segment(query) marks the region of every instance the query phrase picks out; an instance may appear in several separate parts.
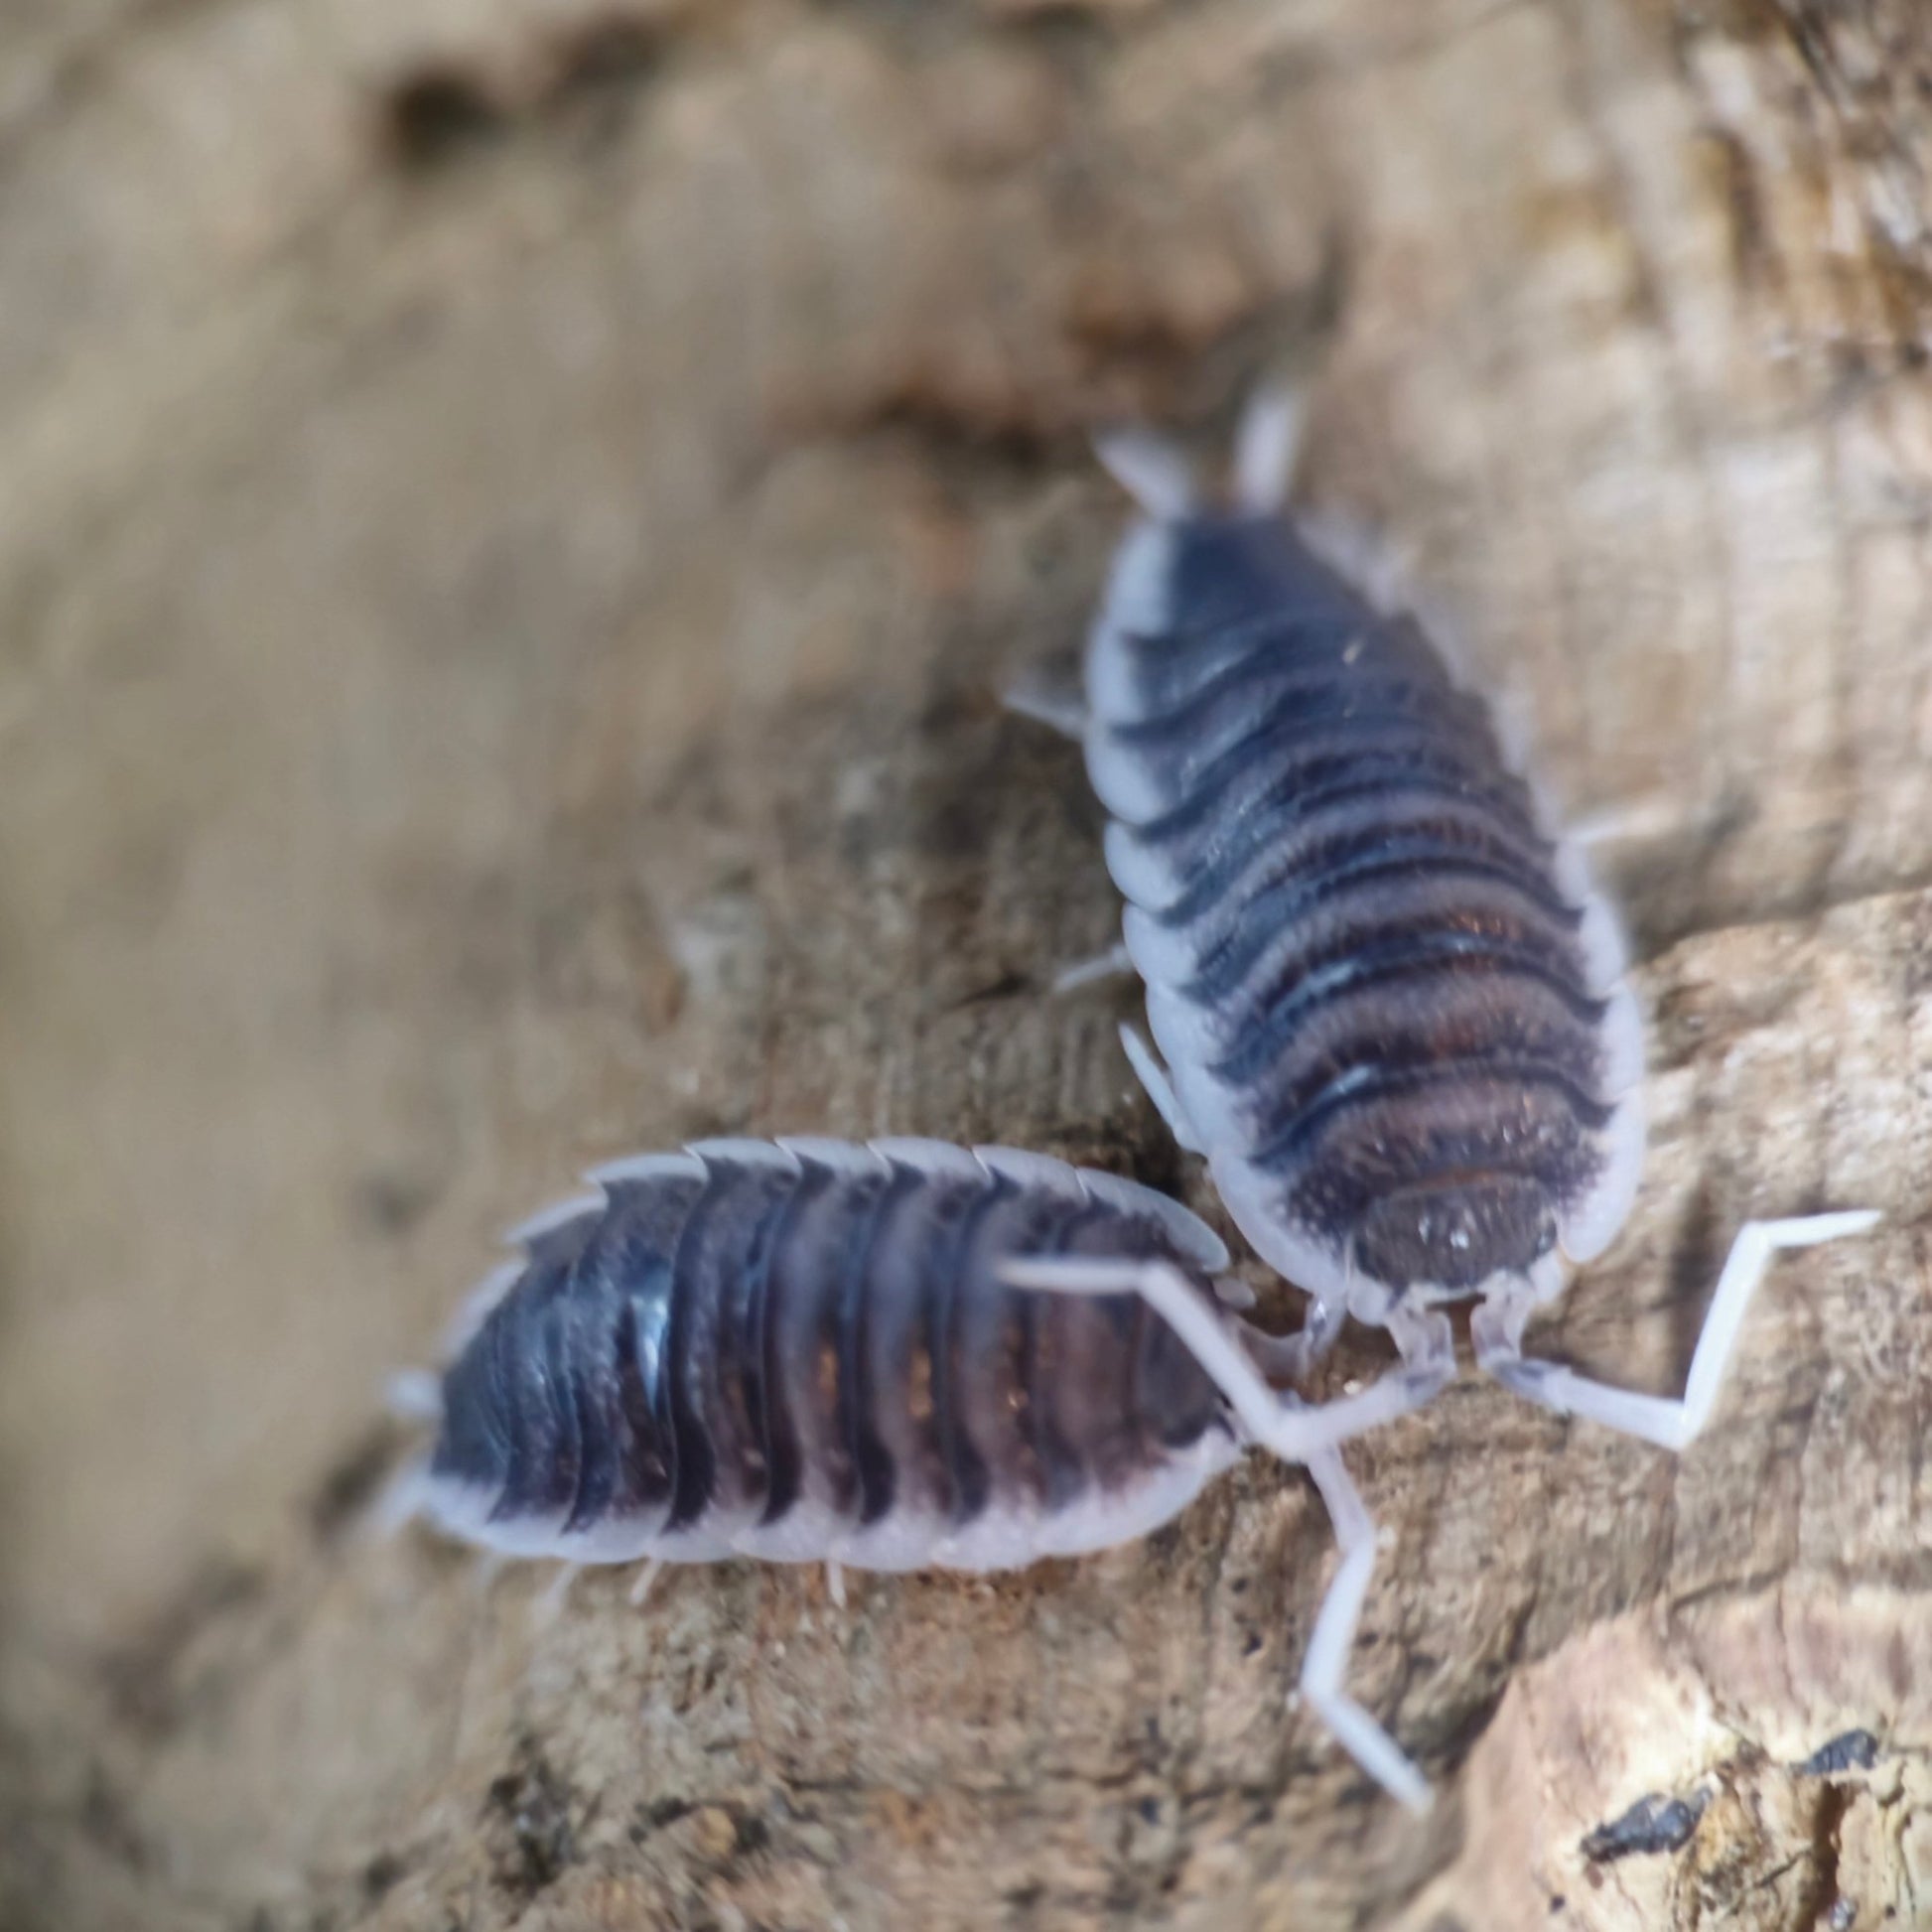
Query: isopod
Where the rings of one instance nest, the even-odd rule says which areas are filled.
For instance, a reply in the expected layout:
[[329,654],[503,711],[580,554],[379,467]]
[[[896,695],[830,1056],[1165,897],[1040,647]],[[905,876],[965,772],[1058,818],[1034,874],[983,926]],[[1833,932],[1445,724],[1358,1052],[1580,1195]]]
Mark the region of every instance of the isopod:
[[[1638,1394],[1521,1354],[1527,1317],[1566,1286],[1565,1266],[1600,1256],[1629,1216],[1644,1152],[1644,1032],[1617,924],[1583,856],[1505,751],[1488,705],[1460,681],[1416,617],[1369,594],[1284,511],[1298,431],[1292,400],[1267,392],[1250,405],[1237,445],[1231,504],[1204,504],[1180,457],[1140,433],[1103,443],[1101,455],[1143,511],[1121,546],[1085,657],[1083,701],[1012,700],[1081,740],[1090,779],[1108,815],[1105,862],[1126,902],[1118,962],[1140,973],[1156,1051],[1124,1027],[1126,1052],[1182,1147],[1203,1156],[1227,1211],[1258,1253],[1311,1298],[1304,1331],[1259,1352],[1271,1373],[1291,1380],[1333,1343],[1349,1315],[1390,1331],[1402,1366],[1361,1393],[1301,1413],[1302,1425],[1346,1432],[1424,1404],[1455,1373],[1447,1303],[1474,1299],[1471,1335],[1478,1365],[1524,1397],[1674,1449],[1685,1447],[1707,1422],[1747,1303],[1773,1252],[1865,1231],[1878,1216],[1849,1211],[1743,1224],[1722,1272],[1680,1400]],[[1160,1262],[1030,1265],[1020,1279],[1078,1292],[1140,1291],[1167,1311],[1182,1291]]]
[[[1262,1382],[1214,1280],[1229,1260],[1221,1240],[1190,1212],[1150,1188],[1035,1154],[894,1138],[862,1145],[802,1139],[712,1141],[596,1170],[598,1193],[562,1203],[512,1232],[523,1252],[484,1282],[457,1321],[442,1374],[410,1385],[416,1407],[437,1422],[434,1446],[403,1477],[395,1509],[497,1555],[650,1567],[740,1556],[880,1570],[1002,1570],[1123,1543],[1170,1520],[1252,1444],[1307,1464],[1334,1523],[1343,1556],[1304,1657],[1301,1693],[1369,1773],[1412,1806],[1427,1802],[1428,1785],[1371,1718],[1341,1692],[1341,1675],[1373,1568],[1376,1532],[1323,1428],[1310,1433],[1298,1404]],[[1011,1284],[1026,1266],[1156,1270],[1169,1300],[1035,1293]]]

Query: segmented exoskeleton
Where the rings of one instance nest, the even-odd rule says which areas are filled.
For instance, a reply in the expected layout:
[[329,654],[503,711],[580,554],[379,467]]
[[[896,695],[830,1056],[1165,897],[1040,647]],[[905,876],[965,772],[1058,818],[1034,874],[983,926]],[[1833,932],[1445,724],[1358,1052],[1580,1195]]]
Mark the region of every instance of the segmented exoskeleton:
[[[1368,1770],[1407,1800],[1421,1802],[1427,1787],[1390,1741],[1340,1691],[1338,1673],[1372,1569],[1374,1532],[1325,1436],[1300,1437],[1298,1410],[1259,1381],[1212,1287],[1229,1258],[1218,1236],[1172,1200],[1132,1182],[1011,1150],[890,1139],[866,1145],[800,1139],[710,1142],[598,1170],[599,1193],[548,1211],[514,1232],[526,1252],[485,1283],[459,1325],[446,1371],[414,1392],[439,1429],[429,1457],[404,1480],[403,1509],[494,1552],[579,1563],[699,1562],[736,1555],[886,1570],[1009,1568],[1119,1543],[1169,1520],[1252,1442],[1307,1462],[1335,1522],[1344,1555],[1306,1657],[1301,1688]],[[1039,1294],[1010,1285],[1030,1265],[1158,1271],[1173,1301]]]
[[[1527,1316],[1564,1288],[1564,1266],[1601,1254],[1628,1218],[1643,1157],[1643,1033],[1617,926],[1584,860],[1505,753],[1488,707],[1462,683],[1414,616],[1375,599],[1284,512],[1297,421],[1287,398],[1264,394],[1243,423],[1231,505],[1204,503],[1177,455],[1141,435],[1103,443],[1102,455],[1145,512],[1123,542],[1085,659],[1083,703],[1015,694],[1014,704],[1080,739],[1093,785],[1109,814],[1105,861],[1127,902],[1116,964],[1139,971],[1160,1058],[1128,1028],[1127,1054],[1183,1148],[1202,1154],[1230,1215],[1259,1252],[1312,1298],[1304,1333],[1256,1351],[1273,1372],[1292,1377],[1332,1344],[1349,1313],[1391,1331],[1403,1367],[1364,1392],[1301,1415],[1337,1439],[1426,1402],[1455,1371],[1446,1301],[1477,1298],[1470,1328],[1479,1365],[1528,1398],[1678,1448],[1707,1420],[1746,1304],[1772,1253],[1863,1230],[1876,1215],[1847,1212],[1743,1225],[1719,1283],[1680,1402],[1635,1394],[1521,1355]],[[1030,1268],[1027,1280],[1101,1293],[1134,1284],[1162,1305],[1173,1289],[1154,1271],[1088,1265]]]

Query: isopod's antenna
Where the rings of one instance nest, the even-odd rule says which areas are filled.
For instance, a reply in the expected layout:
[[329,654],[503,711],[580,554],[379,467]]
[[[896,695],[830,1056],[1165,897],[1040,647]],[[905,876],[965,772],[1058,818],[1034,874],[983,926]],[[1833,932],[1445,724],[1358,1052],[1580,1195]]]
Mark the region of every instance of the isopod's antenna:
[[1254,517],[1276,516],[1286,505],[1293,481],[1306,415],[1299,393],[1283,384],[1269,382],[1258,387],[1245,406],[1236,436],[1233,500],[1240,511]]
[[1001,1278],[1014,1288],[1083,1295],[1138,1294],[1175,1334],[1224,1396],[1251,1441],[1288,1460],[1306,1465],[1331,1512],[1342,1549],[1342,1565],[1318,1614],[1302,1673],[1302,1691],[1361,1768],[1400,1801],[1418,1812],[1430,1803],[1429,1784],[1382,1728],[1341,1690],[1348,1655],[1373,1568],[1376,1530],[1335,1453],[1339,1443],[1422,1406],[1454,1374],[1451,1330],[1441,1312],[1419,1317],[1396,1336],[1405,1353],[1404,1365],[1357,1395],[1308,1408],[1270,1388],[1233,1328],[1181,1270],[1167,1261],[1127,1261],[1099,1256],[1010,1259],[1000,1269]]
[[1411,1812],[1426,1813],[1434,1801],[1428,1780],[1375,1720],[1341,1688],[1374,1568],[1379,1531],[1335,1450],[1313,1456],[1307,1467],[1331,1519],[1342,1561],[1321,1604],[1305,1655],[1298,1689],[1358,1765]]
[[[1254,391],[1244,408],[1236,434],[1232,483],[1233,504],[1239,513],[1256,517],[1274,516],[1285,507],[1292,485],[1306,415],[1300,392],[1283,383],[1267,381]],[[1149,516],[1171,523],[1195,514],[1201,496],[1191,464],[1177,443],[1145,428],[1131,427],[1101,433],[1094,438],[1097,459]]]
[[1300,1463],[1426,1405],[1455,1374],[1452,1331],[1442,1311],[1391,1310],[1388,1328],[1403,1354],[1403,1363],[1357,1394],[1307,1407],[1273,1390],[1235,1330],[1181,1270],[1168,1262],[1097,1257],[1015,1258],[1001,1265],[1001,1278],[1015,1288],[1091,1296],[1138,1294],[1178,1337],[1228,1401],[1251,1440],[1285,1459]]
[[1471,1336],[1479,1366],[1518,1394],[1561,1413],[1573,1414],[1671,1449],[1683,1449],[1697,1437],[1709,1419],[1749,1301],[1774,1254],[1785,1249],[1813,1246],[1869,1230],[1881,1218],[1876,1211],[1850,1211],[1743,1224],[1724,1267],[1694,1353],[1683,1398],[1659,1398],[1597,1382],[1560,1364],[1526,1359],[1521,1352],[1521,1335],[1534,1302],[1534,1291],[1524,1288],[1481,1303],[1471,1316]]

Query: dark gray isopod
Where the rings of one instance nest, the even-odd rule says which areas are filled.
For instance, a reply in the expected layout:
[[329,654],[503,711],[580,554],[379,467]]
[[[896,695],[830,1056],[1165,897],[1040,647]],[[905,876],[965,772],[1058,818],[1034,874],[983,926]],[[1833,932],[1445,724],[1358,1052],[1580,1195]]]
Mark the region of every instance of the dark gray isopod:
[[[1414,617],[1374,599],[1283,512],[1297,433],[1291,400],[1267,393],[1243,422],[1231,508],[1204,506],[1179,456],[1139,434],[1103,443],[1102,456],[1145,512],[1123,542],[1085,657],[1083,702],[1015,695],[1014,704],[1080,739],[1093,786],[1107,810],[1106,865],[1127,902],[1114,964],[1140,973],[1158,1053],[1124,1028],[1127,1054],[1182,1146],[1204,1156],[1228,1212],[1261,1255],[1312,1298],[1304,1333],[1259,1351],[1271,1372],[1292,1378],[1332,1344],[1349,1314],[1390,1330],[1403,1366],[1360,1394],[1302,1412],[1306,1440],[1336,1442],[1423,1404],[1455,1373],[1447,1302],[1475,1299],[1471,1332],[1479,1365],[1525,1397],[1678,1449],[1707,1421],[1749,1297],[1773,1252],[1865,1230],[1877,1216],[1843,1212],[1743,1225],[1722,1274],[1680,1401],[1631,1393],[1520,1354],[1528,1315],[1564,1289],[1565,1265],[1600,1255],[1627,1219],[1642,1163],[1644,1038],[1616,919],[1591,882],[1579,840],[1565,838],[1501,745],[1488,706],[1459,682]],[[1063,1285],[1104,1293],[1127,1279],[1092,1265],[1063,1273]]]
[[[1344,1554],[1305,1657],[1301,1691],[1368,1771],[1409,1803],[1426,1802],[1427,1785],[1379,1727],[1341,1693],[1340,1676],[1373,1565],[1375,1530],[1327,1442],[1304,1442],[1299,1408],[1264,1385],[1212,1284],[1229,1257],[1215,1234],[1173,1200],[1133,1183],[1029,1153],[926,1142],[714,1141],[598,1170],[599,1194],[560,1204],[512,1233],[525,1252],[486,1281],[459,1320],[441,1378],[415,1377],[412,1404],[437,1422],[434,1449],[402,1481],[395,1509],[495,1553],[583,1564],[700,1562],[736,1556],[899,1571],[934,1566],[989,1572],[1118,1544],[1167,1522],[1252,1444],[1306,1462],[1333,1518]],[[1056,1271],[1054,1295],[1014,1285],[1030,1266]],[[1091,1296],[1080,1275],[1099,1267],[1125,1292]]]

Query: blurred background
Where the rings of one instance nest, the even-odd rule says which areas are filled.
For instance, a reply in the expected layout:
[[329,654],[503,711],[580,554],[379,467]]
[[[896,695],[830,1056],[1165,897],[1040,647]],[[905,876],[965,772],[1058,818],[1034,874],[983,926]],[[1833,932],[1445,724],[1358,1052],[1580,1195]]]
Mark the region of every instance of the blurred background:
[[[1484,678],[1530,720],[1549,783],[1574,811],[1662,802],[1610,859],[1666,1028],[1659,1189],[1589,1345],[1614,1366],[1636,1296],[1660,1387],[1682,1332],[1662,1285],[1698,1287],[1740,1213],[1824,1191],[1911,1218],[1932,1132],[1929,606],[1932,23],[1908,0],[699,0],[657,6],[555,0],[11,0],[0,23],[0,1925],[27,1928],[1275,1924],[1674,1923],[1715,1879],[1655,1859],[1590,1891],[1568,1825],[1469,1894],[1480,1806],[1417,1832],[1372,1804],[1282,1710],[1328,1544],[1291,1472],[1243,1472],[1151,1548],[997,1584],[875,1584],[841,1626],[811,1580],[733,1570],[677,1581],[644,1616],[606,1578],[539,1629],[531,1578],[486,1588],[426,1542],[369,1550],[355,1525],[401,1449],[379,1402],[385,1372],[424,1359],[494,1236],[597,1159],[711,1132],[927,1133],[1042,1146],[1203,1195],[1127,1084],[1106,1000],[1049,1002],[1050,969],[1107,943],[1115,915],[1077,756],[998,709],[1013,673],[1070,666],[1124,511],[1086,453],[1095,426],[1147,419],[1213,446],[1258,370],[1290,371],[1311,395],[1304,499],[1386,536]],[[1921,1583],[1923,1255],[1901,1239],[1888,1272],[1774,1343],[1711,1541],[1654,1459],[1460,1396],[1361,1457],[1378,1508],[1433,1524],[1383,1588],[1362,1694],[1451,1779],[1522,1664],[1659,1600],[1760,1604],[1791,1569],[1907,1592]],[[1737,1869],[1738,1924],[1821,1924],[1843,1894],[1802,1792]],[[1871,1839],[1884,1871],[1932,1855],[1910,1804]],[[1545,1545],[1524,1492],[1574,1496],[1582,1543]],[[1761,1476],[1777,1444],[1827,1486]],[[1839,1079],[1863,1111],[1836,1128],[1819,1094]]]

